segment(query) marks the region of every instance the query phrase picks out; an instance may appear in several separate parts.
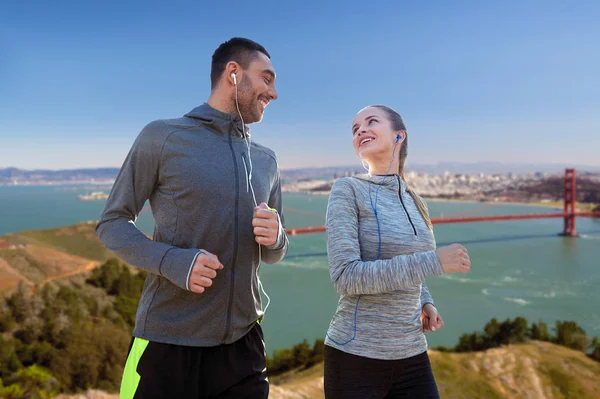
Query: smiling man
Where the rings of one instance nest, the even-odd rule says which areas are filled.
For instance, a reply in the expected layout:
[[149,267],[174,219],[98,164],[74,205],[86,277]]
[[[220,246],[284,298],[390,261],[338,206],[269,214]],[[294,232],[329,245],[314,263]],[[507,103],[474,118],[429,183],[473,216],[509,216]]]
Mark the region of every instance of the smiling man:
[[[264,315],[259,290],[259,269],[261,260],[270,264],[280,261],[287,254],[288,242],[283,223],[279,166],[273,151],[252,141],[246,125],[261,121],[268,102],[276,99],[275,74],[268,52],[258,43],[242,38],[233,38],[219,46],[212,56],[211,91],[208,101],[180,118],[153,121],[144,128],[135,141],[117,177],[96,230],[101,242],[126,262],[149,271],[138,307],[135,326],[123,377],[120,398],[267,398],[269,389],[266,371],[266,353],[260,321]],[[148,199],[156,224],[153,240],[149,239],[133,224]]]

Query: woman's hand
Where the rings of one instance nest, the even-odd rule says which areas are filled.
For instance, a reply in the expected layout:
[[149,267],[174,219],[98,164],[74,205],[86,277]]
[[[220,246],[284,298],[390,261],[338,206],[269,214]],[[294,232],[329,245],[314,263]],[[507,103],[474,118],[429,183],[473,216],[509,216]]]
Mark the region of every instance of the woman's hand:
[[436,308],[432,304],[428,303],[423,308],[421,316],[421,319],[424,333],[430,331],[435,331],[442,328],[444,326],[444,322],[441,317]]
[[470,272],[471,264],[467,249],[463,246],[459,244],[453,244],[451,245],[439,248],[435,251],[442,267],[444,273],[458,273],[456,272],[466,273]]

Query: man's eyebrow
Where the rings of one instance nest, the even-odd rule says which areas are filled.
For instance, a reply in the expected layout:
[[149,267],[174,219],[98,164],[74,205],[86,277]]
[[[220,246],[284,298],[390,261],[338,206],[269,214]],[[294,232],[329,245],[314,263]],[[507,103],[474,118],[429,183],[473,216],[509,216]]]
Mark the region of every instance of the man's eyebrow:
[[273,71],[269,69],[265,69],[261,72],[269,75],[271,75],[269,76],[273,79],[275,79],[275,75],[274,71]]

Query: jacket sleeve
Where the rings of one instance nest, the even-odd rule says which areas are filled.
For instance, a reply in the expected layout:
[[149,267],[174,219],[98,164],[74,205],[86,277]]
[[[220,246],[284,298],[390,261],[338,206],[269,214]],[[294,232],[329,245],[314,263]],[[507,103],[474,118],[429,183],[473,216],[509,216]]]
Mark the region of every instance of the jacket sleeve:
[[268,205],[272,208],[277,210],[279,230],[277,240],[275,244],[271,246],[262,246],[262,260],[267,264],[273,264],[283,259],[287,254],[289,243],[285,228],[284,216],[282,210],[281,188],[280,175],[279,169],[277,169],[277,175],[275,183],[271,192]]
[[101,242],[125,262],[166,278],[181,288],[188,289],[188,276],[199,249],[184,249],[151,240],[136,227],[135,222],[144,204],[148,200],[159,181],[160,161],[166,139],[165,126],[159,121],[154,121],[144,127],[136,139],[125,160],[118,174],[96,228],[96,232]]
[[423,308],[427,303],[431,304],[435,306],[434,301],[428,290],[428,288],[425,283],[422,283],[421,292],[421,297],[420,295],[421,301],[421,308]]
[[330,195],[326,214],[327,248],[331,280],[338,294],[349,295],[374,294],[396,290],[419,285],[429,276],[442,274],[443,270],[435,251],[431,251],[406,255],[399,255],[390,259],[369,261],[362,261],[359,240],[359,227],[358,210],[355,199],[354,189],[349,182],[343,179],[338,179],[333,185]]

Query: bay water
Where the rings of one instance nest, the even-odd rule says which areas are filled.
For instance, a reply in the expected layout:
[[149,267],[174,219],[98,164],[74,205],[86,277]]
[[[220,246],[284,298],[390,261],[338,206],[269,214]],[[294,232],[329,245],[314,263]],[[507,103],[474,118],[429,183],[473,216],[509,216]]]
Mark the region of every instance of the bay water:
[[[492,317],[500,320],[522,316],[531,321],[544,320],[551,328],[556,320],[574,320],[590,335],[600,337],[600,221],[587,218],[577,218],[577,228],[581,238],[560,237],[562,219],[546,219],[435,225],[434,233],[439,247],[457,242],[466,246],[471,256],[472,270],[467,274],[452,274],[429,278],[426,283],[446,324],[440,331],[426,333],[430,346],[454,346],[462,333],[481,330]],[[291,236],[288,257],[278,264],[261,266],[261,280],[270,300],[263,325],[268,352],[291,346],[305,339],[311,344],[318,338],[323,339],[339,298],[331,283],[326,256],[325,233]],[[79,185],[81,186],[0,187],[0,234],[31,229],[44,229],[98,219],[105,203],[103,200],[81,201],[77,195],[97,191],[109,192],[111,186]],[[324,224],[328,196],[285,192],[283,198],[286,227],[318,226]],[[550,208],[520,205],[449,202],[428,200],[431,216],[462,216],[557,212]],[[135,225],[150,235],[154,226],[151,211],[141,213]]]

